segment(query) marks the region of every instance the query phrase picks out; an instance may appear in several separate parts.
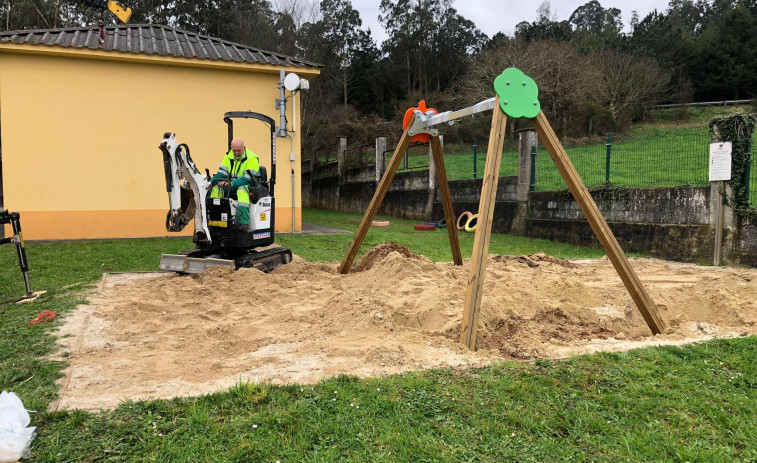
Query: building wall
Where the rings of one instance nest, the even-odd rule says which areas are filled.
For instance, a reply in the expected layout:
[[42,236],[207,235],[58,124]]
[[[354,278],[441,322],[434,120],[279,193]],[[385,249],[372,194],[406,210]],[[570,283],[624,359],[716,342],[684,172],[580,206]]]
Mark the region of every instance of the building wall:
[[[22,213],[22,223],[26,239],[61,239],[166,236],[165,217],[168,207],[161,152],[158,148],[164,132],[175,132],[178,141],[189,145],[193,159],[202,172],[206,167],[214,174],[227,148],[227,127],[222,118],[226,111],[252,110],[280,120],[274,102],[278,95],[278,69],[271,68],[271,72],[173,65],[171,59],[137,62],[18,53],[0,49],[0,129],[2,133],[2,155],[4,208]],[[295,181],[299,183],[300,163],[300,142],[298,133],[291,148],[289,139],[277,139],[276,231],[292,231],[292,197],[290,151],[296,152]],[[256,121],[237,121],[234,131],[270,170],[270,133],[266,125]],[[300,188],[295,185],[295,230],[301,230]],[[190,234],[194,227],[190,223],[183,234]],[[293,120],[289,103],[289,122]]]

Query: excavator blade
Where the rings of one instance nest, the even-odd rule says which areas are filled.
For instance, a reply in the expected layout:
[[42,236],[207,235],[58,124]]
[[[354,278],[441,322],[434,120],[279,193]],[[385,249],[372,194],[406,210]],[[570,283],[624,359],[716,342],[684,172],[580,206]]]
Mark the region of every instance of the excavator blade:
[[108,0],[107,7],[109,11],[119,18],[124,24],[128,23],[132,13],[132,9],[121,5],[117,2],[113,0]]
[[227,267],[231,271],[241,268],[255,268],[267,273],[279,266],[289,264],[293,258],[291,250],[275,245],[270,248],[259,251],[251,251],[234,259],[222,259],[218,254],[204,257],[196,250],[187,251],[187,254],[161,254],[160,269],[164,271],[170,271],[184,274],[201,273],[212,267]]
[[205,258],[189,257],[185,255],[171,254],[161,254],[160,269],[164,271],[170,271],[187,274],[194,274],[201,273],[212,267],[227,267],[231,271],[236,269],[234,260],[207,257]]

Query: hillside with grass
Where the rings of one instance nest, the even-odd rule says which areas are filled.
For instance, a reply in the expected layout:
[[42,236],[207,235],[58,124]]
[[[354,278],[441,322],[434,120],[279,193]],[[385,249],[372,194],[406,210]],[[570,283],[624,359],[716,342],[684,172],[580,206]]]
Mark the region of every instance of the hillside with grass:
[[[618,187],[664,187],[690,185],[709,185],[708,176],[709,146],[711,139],[707,124],[714,117],[739,113],[753,113],[757,111],[753,105],[734,106],[692,107],[684,117],[680,109],[661,109],[651,111],[646,121],[634,124],[627,133],[612,133],[610,139],[609,184]],[[587,186],[604,185],[607,179],[607,136],[563,140],[566,151]],[[487,140],[476,140],[475,169],[473,142],[445,145],[445,164],[449,178],[455,180],[482,177],[486,158]],[[552,190],[566,188],[546,151],[540,147],[536,159],[536,190]],[[510,137],[506,142],[500,169],[501,176],[517,175],[517,141]],[[407,166],[409,170],[422,170],[428,167],[428,150],[426,146],[419,146],[410,150]]]

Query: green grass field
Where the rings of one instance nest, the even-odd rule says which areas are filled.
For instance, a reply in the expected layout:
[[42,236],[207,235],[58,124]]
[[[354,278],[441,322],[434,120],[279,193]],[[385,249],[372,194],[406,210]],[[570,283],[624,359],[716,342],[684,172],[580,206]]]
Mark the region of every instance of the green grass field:
[[[0,246],[0,390],[15,391],[33,412],[31,424],[38,427],[33,447],[34,462],[154,461],[159,462],[394,461],[523,461],[544,462],[589,461],[753,461],[757,459],[757,337],[721,340],[683,347],[649,348],[624,353],[581,356],[564,361],[504,362],[485,368],[465,370],[443,369],[370,379],[341,376],[310,385],[277,386],[244,383],[210,396],[123,403],[117,410],[98,412],[45,412],[59,389],[55,383],[65,362],[47,359],[56,350],[51,332],[83,299],[103,272],[156,270],[160,254],[192,247],[188,238],[28,243],[32,286],[49,292],[33,304],[16,305],[10,301],[24,292],[13,246]],[[412,222],[392,219],[390,228],[370,230],[367,245],[393,240],[435,260],[450,260],[444,231],[410,232]],[[280,242],[308,260],[340,260],[352,235],[319,236],[281,236]],[[598,257],[602,251],[494,234],[491,251],[504,254],[520,254],[542,250],[561,257]],[[360,216],[308,209],[303,219],[354,231]],[[32,326],[27,323],[43,310],[55,310],[59,316],[50,323]],[[464,254],[470,254],[470,234],[460,236]]]

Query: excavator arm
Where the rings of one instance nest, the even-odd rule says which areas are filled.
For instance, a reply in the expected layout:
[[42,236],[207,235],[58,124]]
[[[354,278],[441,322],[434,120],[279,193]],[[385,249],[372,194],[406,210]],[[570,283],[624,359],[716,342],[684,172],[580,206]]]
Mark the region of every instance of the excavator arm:
[[122,22],[126,24],[130,19],[132,12],[131,8],[123,6],[114,0],[80,0],[82,3],[102,10],[107,9]]
[[211,236],[208,227],[206,205],[206,197],[209,191],[210,182],[198,170],[190,155],[188,146],[184,144],[178,144],[173,133],[165,133],[159,149],[163,152],[164,171],[170,206],[166,219],[166,230],[176,232],[181,231],[194,218],[195,229],[194,238],[196,243],[210,244]]

